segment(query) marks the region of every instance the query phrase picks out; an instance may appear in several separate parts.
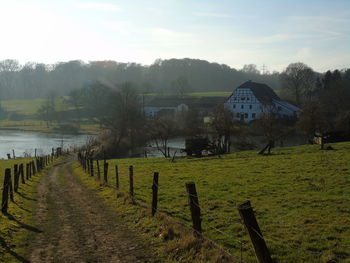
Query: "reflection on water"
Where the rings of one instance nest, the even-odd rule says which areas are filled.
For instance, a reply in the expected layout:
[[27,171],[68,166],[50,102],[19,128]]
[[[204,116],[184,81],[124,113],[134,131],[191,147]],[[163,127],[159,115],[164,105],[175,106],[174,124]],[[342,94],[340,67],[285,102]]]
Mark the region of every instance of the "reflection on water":
[[92,135],[67,135],[47,133],[24,131],[4,130],[0,130],[0,158],[7,158],[7,153],[11,153],[12,157],[12,150],[15,150],[16,157],[23,156],[26,154],[33,155],[36,147],[38,155],[51,153],[51,149],[54,147],[60,147],[63,145],[64,149],[74,145],[78,146],[85,144],[87,140]]

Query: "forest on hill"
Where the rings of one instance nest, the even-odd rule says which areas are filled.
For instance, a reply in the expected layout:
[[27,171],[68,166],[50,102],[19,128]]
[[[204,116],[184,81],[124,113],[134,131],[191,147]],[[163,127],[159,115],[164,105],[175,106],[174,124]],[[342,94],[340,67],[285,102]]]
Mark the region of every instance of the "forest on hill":
[[181,59],[156,60],[152,65],[143,65],[136,63],[122,63],[114,61],[91,61],[87,63],[79,60],[65,62],[61,62],[51,65],[33,62],[22,65],[16,60],[9,59],[0,61],[0,99],[42,98],[47,97],[50,93],[55,93],[55,96],[61,96],[68,95],[72,90],[80,88],[86,84],[97,81],[101,82],[107,85],[114,85],[127,82],[131,82],[137,86],[140,92],[148,93],[165,94],[174,93],[174,88],[180,81],[184,86],[187,92],[232,91],[239,85],[248,80],[265,83],[274,89],[280,89],[279,73],[275,72],[271,73],[266,71],[260,72],[255,64],[250,64],[246,65],[241,69],[234,69],[224,64],[212,63],[204,60],[185,58]]

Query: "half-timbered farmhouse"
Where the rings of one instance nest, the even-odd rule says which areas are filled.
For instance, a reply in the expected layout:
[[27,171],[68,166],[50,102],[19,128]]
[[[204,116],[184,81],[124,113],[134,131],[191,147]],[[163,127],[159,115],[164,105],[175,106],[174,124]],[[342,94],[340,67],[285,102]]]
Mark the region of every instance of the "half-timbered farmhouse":
[[233,112],[236,120],[240,120],[244,122],[249,122],[257,118],[263,112],[273,112],[278,114],[281,116],[287,116],[291,117],[295,116],[299,110],[299,108],[287,102],[280,99],[277,95],[270,87],[265,84],[247,81],[235,89],[231,96],[224,103],[225,107]]

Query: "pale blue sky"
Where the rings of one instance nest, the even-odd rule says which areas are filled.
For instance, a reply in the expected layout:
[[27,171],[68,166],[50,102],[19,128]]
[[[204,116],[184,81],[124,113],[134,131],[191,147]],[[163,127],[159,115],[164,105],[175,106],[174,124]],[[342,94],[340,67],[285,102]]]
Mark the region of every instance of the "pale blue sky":
[[235,68],[242,68],[244,64],[257,64],[259,69],[264,63],[269,70],[282,70],[291,62],[302,61],[318,71],[324,71],[328,69],[340,69],[350,67],[350,0],[292,0],[247,0],[243,1],[175,0],[94,1],[42,0],[0,0],[0,59],[10,58],[17,59],[21,62],[34,61],[49,63],[79,59],[84,61],[109,59],[124,62],[138,62],[144,64],[151,64],[158,58],[182,58],[186,57],[203,59],[213,62],[223,63]]

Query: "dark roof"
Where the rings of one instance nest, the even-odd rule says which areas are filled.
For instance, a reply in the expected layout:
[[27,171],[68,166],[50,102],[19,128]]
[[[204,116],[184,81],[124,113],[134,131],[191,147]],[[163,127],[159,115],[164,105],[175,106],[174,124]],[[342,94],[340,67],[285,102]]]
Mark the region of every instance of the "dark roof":
[[276,100],[280,100],[280,99],[277,95],[273,90],[273,89],[266,85],[267,84],[253,82],[251,81],[247,81],[235,89],[247,88],[245,89],[250,89],[258,100],[262,103],[266,104],[270,104],[274,98]]

